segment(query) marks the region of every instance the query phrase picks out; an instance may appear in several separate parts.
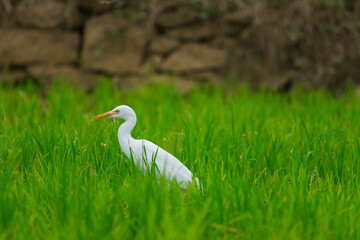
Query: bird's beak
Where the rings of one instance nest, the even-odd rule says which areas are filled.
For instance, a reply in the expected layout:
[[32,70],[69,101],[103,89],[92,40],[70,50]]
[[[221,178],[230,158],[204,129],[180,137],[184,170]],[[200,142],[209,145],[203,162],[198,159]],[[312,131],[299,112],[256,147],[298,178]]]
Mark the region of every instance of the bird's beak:
[[104,118],[107,118],[112,116],[116,114],[117,114],[117,112],[111,111],[95,116],[92,120],[96,120]]

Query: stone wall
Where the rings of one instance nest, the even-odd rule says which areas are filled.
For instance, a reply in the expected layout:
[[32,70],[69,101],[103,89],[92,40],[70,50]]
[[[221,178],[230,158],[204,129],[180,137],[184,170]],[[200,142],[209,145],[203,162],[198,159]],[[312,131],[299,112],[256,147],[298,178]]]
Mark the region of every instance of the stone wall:
[[360,84],[360,27],[356,25],[355,12],[349,11],[315,12],[302,1],[295,1],[281,8],[277,8],[261,3],[244,4],[226,8],[214,16],[204,18],[191,6],[184,4],[176,4],[164,7],[158,6],[143,16],[136,12],[125,12],[106,2],[78,0],[57,1],[53,0],[10,1],[10,7],[0,3],[0,82],[23,81],[30,78],[41,78],[46,82],[56,75],[75,84],[89,88],[104,74],[113,77],[115,86],[135,86],[142,83],[150,73],[158,80],[164,75],[175,74],[179,79],[179,84],[186,85],[190,81],[215,83],[236,75],[238,79],[248,81],[255,87],[262,85],[275,89],[287,89],[295,83],[308,87],[318,87],[335,88],[346,85],[347,80]]

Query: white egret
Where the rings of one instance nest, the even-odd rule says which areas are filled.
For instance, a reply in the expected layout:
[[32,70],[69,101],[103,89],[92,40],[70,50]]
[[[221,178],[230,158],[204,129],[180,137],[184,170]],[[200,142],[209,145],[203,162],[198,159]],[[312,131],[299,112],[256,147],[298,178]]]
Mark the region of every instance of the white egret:
[[[145,173],[146,169],[157,169],[156,174],[162,174],[167,178],[171,180],[175,179],[179,183],[181,188],[186,189],[188,184],[192,182],[193,175],[188,168],[172,155],[153,143],[147,140],[139,140],[135,139],[131,136],[131,132],[135,125],[137,120],[136,115],[133,109],[125,105],[121,105],[108,112],[96,116],[92,119],[95,120],[105,118],[118,118],[126,121],[122,124],[121,124],[118,130],[118,138],[121,149],[130,160],[133,159],[134,163],[138,166],[143,173]],[[155,168],[151,168],[152,162],[155,162],[156,166]],[[195,180],[199,186],[199,182],[196,177]]]

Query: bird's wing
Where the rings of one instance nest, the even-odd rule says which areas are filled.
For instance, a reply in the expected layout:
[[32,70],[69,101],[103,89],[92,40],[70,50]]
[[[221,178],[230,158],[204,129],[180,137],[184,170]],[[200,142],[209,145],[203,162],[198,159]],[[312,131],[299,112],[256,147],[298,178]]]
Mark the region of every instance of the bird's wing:
[[160,147],[151,142],[147,140],[142,140],[143,142],[144,149],[148,163],[156,162],[157,168],[161,174],[163,174],[168,177],[177,179],[175,180],[180,183],[183,182],[187,183],[192,181],[192,174],[187,167],[183,164],[176,158],[172,155]]

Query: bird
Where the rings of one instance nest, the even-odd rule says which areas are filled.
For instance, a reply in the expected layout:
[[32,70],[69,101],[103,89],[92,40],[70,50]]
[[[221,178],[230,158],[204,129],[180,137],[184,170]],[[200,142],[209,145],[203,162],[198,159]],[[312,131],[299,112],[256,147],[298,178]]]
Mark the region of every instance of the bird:
[[[180,186],[181,190],[186,190],[189,184],[193,183],[193,175],[189,169],[175,157],[171,154],[155,144],[145,139],[134,139],[131,135],[131,130],[135,127],[137,120],[135,112],[132,108],[126,105],[120,105],[112,110],[96,116],[91,120],[96,120],[106,118],[116,118],[125,120],[125,122],[121,124],[118,130],[118,139],[121,149],[128,158],[133,161],[140,168],[141,172],[145,174],[146,170],[157,169],[156,175],[159,177],[161,175],[170,180],[175,180]],[[194,178],[199,189],[199,178]],[[157,164],[154,169],[153,163]]]

